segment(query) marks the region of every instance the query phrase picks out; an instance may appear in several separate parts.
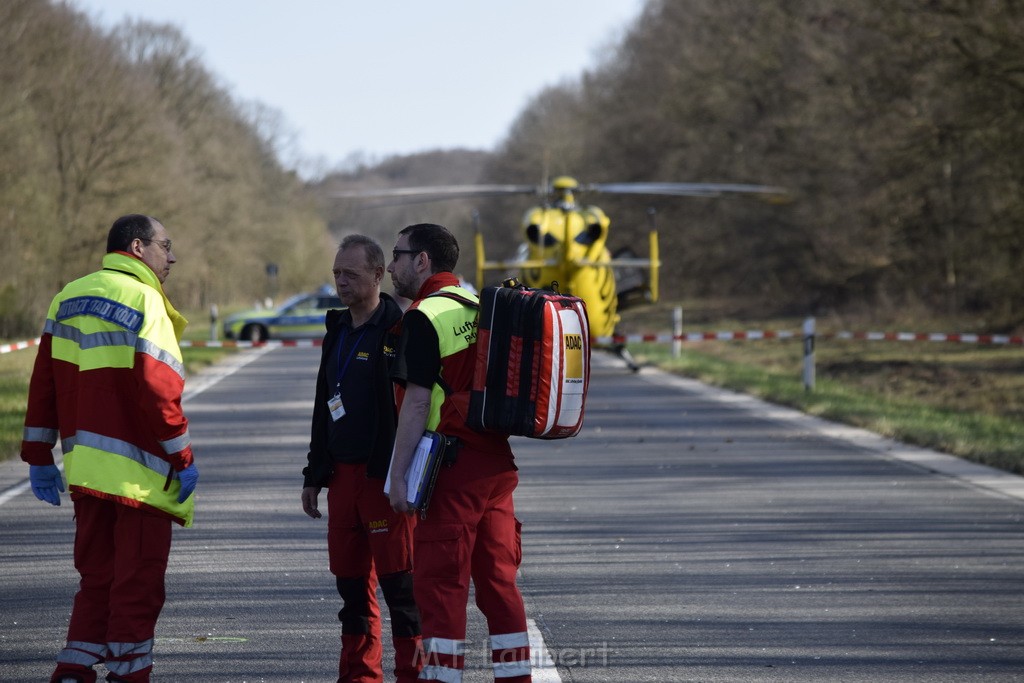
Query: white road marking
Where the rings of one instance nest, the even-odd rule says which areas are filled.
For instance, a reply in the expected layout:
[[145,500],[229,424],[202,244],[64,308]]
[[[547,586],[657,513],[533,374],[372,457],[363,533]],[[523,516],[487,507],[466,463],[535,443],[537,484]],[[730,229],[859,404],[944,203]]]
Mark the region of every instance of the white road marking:
[[548,651],[542,634],[533,619],[527,619],[527,625],[532,669],[531,674],[533,683],[563,683],[555,665]]
[[188,382],[182,397],[182,401],[186,402],[228,377],[274,348],[268,346],[253,349],[249,351],[233,355],[209,367],[198,373],[192,382]]
[[30,481],[26,479],[17,484],[7,489],[7,490],[0,494],[0,505],[2,505],[30,488]]

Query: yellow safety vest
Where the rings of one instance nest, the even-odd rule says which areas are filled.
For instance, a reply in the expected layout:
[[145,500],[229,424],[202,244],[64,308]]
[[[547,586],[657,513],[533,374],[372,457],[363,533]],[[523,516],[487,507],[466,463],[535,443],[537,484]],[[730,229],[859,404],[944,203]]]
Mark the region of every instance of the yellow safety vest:
[[[180,482],[169,457],[191,450],[190,436],[180,404],[185,372],[178,341],[188,322],[171,306],[156,275],[142,261],[117,251],[104,256],[102,269],[68,284],[50,305],[44,334],[52,335],[51,350],[58,405],[65,409],[60,394],[72,388],[77,394],[73,425],[63,413],[59,418],[66,477],[71,490],[159,511],[185,526],[192,526],[195,495],[178,504]],[[102,412],[89,407],[106,396],[107,405]],[[26,442],[35,434],[26,419]]]
[[[474,302],[479,302],[478,297],[467,290],[457,286],[447,286],[416,302],[415,309],[426,315],[437,332],[442,369],[440,378],[449,379],[446,375],[445,359],[468,349],[475,343],[477,334],[477,310],[441,294],[449,293]],[[443,403],[448,397],[444,387],[436,381],[431,388],[431,397],[426,428],[430,430],[437,430],[441,421],[441,411]],[[447,387],[457,392],[468,392],[469,387],[467,383],[466,387]],[[468,406],[468,393],[465,393],[465,399]],[[468,379],[473,378],[470,369]]]

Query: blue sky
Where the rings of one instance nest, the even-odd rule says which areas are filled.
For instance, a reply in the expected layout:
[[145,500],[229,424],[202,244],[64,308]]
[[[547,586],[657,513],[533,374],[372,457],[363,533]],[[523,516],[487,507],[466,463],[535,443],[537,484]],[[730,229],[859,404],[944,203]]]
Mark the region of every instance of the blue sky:
[[289,163],[302,158],[306,167],[333,167],[358,154],[370,160],[393,154],[457,147],[489,150],[499,143],[524,105],[545,87],[578,77],[586,69],[593,68],[639,14],[644,0],[332,0],[71,0],[73,5],[107,28],[128,17],[178,25],[212,71],[237,100],[258,101],[282,113],[292,141]]

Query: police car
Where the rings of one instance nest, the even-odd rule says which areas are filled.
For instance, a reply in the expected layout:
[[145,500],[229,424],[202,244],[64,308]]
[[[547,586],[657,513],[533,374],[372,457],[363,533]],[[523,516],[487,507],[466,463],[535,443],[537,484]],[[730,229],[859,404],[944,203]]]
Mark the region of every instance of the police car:
[[223,325],[223,335],[228,340],[263,341],[270,339],[321,339],[325,332],[325,319],[328,309],[345,309],[333,288],[325,286],[315,292],[299,294],[288,299],[276,308],[246,311],[232,315],[225,319]]

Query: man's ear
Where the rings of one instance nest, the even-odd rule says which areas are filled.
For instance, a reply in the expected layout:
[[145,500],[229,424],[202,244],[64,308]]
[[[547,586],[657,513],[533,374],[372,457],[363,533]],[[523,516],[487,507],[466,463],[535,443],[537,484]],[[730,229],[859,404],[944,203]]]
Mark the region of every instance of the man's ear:
[[143,246],[143,241],[139,238],[135,238],[129,245],[129,252],[137,257],[141,258],[143,254],[142,250]]

